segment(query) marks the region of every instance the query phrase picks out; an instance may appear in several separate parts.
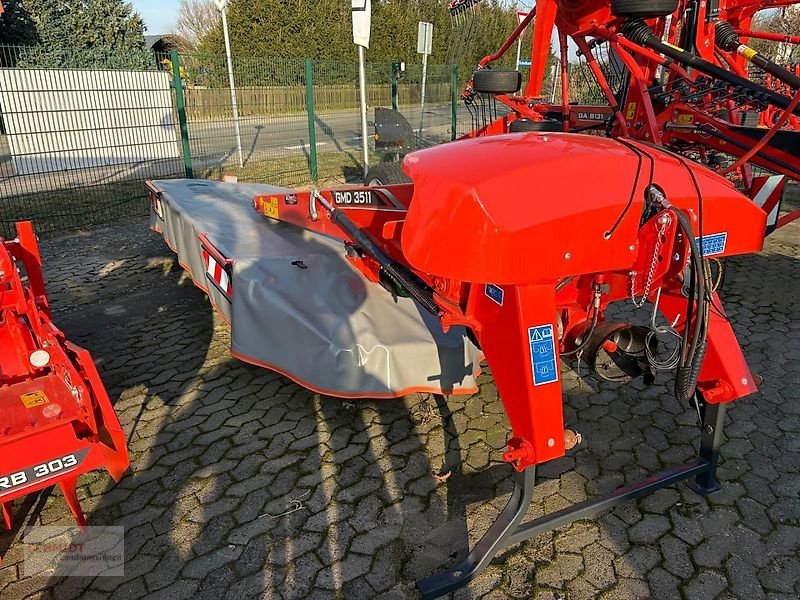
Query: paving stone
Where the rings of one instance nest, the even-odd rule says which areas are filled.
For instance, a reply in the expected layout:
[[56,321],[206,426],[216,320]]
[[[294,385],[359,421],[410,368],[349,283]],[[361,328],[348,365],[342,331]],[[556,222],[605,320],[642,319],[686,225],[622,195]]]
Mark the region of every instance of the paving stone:
[[[12,542],[0,570],[0,596],[3,600],[87,598],[276,598],[415,598],[414,579],[457,561],[491,524],[510,492],[510,469],[496,464],[509,436],[508,423],[488,370],[479,377],[480,392],[468,398],[413,395],[401,401],[344,401],[316,396],[275,373],[235,361],[229,356],[230,330],[186,277],[158,236],[145,235],[141,221],[43,242],[50,293],[58,323],[71,339],[91,349],[130,441],[133,468],[116,487],[104,476],[84,476],[79,490],[92,524],[126,525],[126,577],[96,579],[86,586],[78,578],[18,579],[22,557]],[[800,596],[800,404],[794,402],[800,383],[800,324],[793,310],[796,293],[790,284],[800,279],[800,227],[796,225],[770,236],[761,255],[729,258],[723,300],[752,369],[765,379],[760,393],[730,404],[719,472],[723,491],[703,499],[680,484],[503,551],[487,570],[453,598],[571,598],[693,598],[794,600]],[[698,437],[695,415],[674,401],[670,374],[659,373],[655,384],[620,386],[577,376],[573,364],[562,364],[566,421],[585,436],[583,443],[564,458],[542,465],[529,517],[541,516],[665,467],[693,459]],[[57,492],[44,503],[40,523],[73,522]],[[285,512],[290,500],[309,490],[302,510],[273,520],[262,514]],[[609,318],[625,322],[637,316],[628,304],[609,307]],[[438,484],[431,473],[445,463],[454,475]],[[12,541],[0,531],[0,549]]]
[[685,595],[688,600],[704,600],[717,596],[728,584],[725,578],[720,574],[716,572],[705,570],[701,570],[697,576],[685,586]]

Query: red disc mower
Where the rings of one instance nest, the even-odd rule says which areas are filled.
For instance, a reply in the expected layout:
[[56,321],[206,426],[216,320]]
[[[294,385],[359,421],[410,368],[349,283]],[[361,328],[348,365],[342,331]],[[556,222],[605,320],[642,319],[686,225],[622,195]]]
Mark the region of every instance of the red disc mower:
[[[294,227],[340,241],[342,252],[364,278],[396,298],[413,298],[419,311],[433,316],[442,329],[463,328],[490,367],[512,430],[503,459],[516,470],[514,491],[503,511],[461,563],[416,582],[425,598],[437,597],[468,584],[502,548],[684,480],[703,496],[719,489],[716,472],[727,404],[757,390],[718,293],[724,257],[761,251],[766,232],[800,216],[800,212],[777,218],[784,179],[800,180],[800,161],[794,116],[800,115],[800,79],[745,44],[754,10],[785,3],[724,0],[540,0],[497,52],[482,59],[462,97],[475,116],[475,129],[461,140],[408,154],[402,166],[409,183],[385,181],[366,187],[303,191],[281,190],[254,196],[255,209],[282,235]],[[698,417],[697,458],[606,494],[524,523],[534,490],[536,465],[562,457],[570,444],[564,424],[561,364],[580,360],[599,378],[623,384],[639,377],[651,383],[658,371],[671,374],[674,398]],[[352,306],[337,307],[319,288],[323,276],[276,242],[268,258],[298,265],[302,273],[274,270],[279,275],[257,284],[281,297],[301,284],[308,296],[324,298],[325,313],[346,313]],[[151,198],[157,227],[178,230],[188,206],[197,204],[208,216],[202,227],[214,227],[233,249],[229,227],[207,195],[175,201],[174,215],[161,211],[162,190],[151,184]],[[519,72],[492,68],[531,23],[534,28],[530,77],[522,94]],[[571,101],[568,41],[572,39],[594,80],[594,100]],[[548,101],[543,94],[551,36],[557,30],[561,48],[561,99]],[[645,325],[607,320],[609,306],[622,301],[645,313]],[[204,236],[180,233],[187,261],[194,255],[198,272],[206,267],[198,252]],[[460,25],[477,2],[450,3]],[[253,257],[238,271],[235,253],[223,262],[241,282]],[[748,74],[752,68],[779,81],[770,87]],[[759,114],[772,109],[771,128],[758,128]],[[292,376],[310,365],[294,364],[282,370]],[[280,320],[270,313],[272,322],[294,318],[291,305]],[[296,363],[316,360],[294,352]]]

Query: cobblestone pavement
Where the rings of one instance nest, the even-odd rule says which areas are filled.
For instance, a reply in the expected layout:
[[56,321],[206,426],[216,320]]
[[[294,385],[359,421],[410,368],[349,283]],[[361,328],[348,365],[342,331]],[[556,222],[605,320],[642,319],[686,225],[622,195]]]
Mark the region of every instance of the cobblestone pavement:
[[[125,526],[125,577],[22,578],[21,528],[29,524],[71,524],[71,517],[58,491],[17,502],[14,535],[0,534],[0,550],[9,548],[0,569],[0,599],[30,598],[200,599],[289,598],[415,598],[414,580],[452,563],[485,530],[502,507],[511,487],[509,467],[497,462],[507,437],[507,424],[490,377],[482,376],[480,393],[472,397],[411,396],[401,400],[348,402],[317,396],[274,373],[239,362],[228,355],[229,330],[175,262],[173,254],[142,222],[49,241],[43,250],[56,321],[74,341],[91,349],[130,441],[132,469],[117,486],[102,472],[83,476],[78,492],[91,524]],[[800,225],[799,221],[771,238],[762,254],[729,260],[723,296],[752,368],[764,378],[761,393],[735,403],[729,413],[719,473],[724,490],[704,500],[681,485],[625,505],[597,519],[578,522],[505,551],[470,587],[455,594],[455,598],[684,598],[796,599],[800,593],[800,322],[797,316],[800,274]],[[695,415],[670,395],[667,379],[624,387],[578,381],[572,369],[564,370],[567,422],[583,434],[585,442],[565,458],[543,465],[530,516],[552,511],[656,470],[692,459],[698,437]],[[282,516],[299,498],[302,509]],[[453,474],[443,481],[433,475],[448,471]]]

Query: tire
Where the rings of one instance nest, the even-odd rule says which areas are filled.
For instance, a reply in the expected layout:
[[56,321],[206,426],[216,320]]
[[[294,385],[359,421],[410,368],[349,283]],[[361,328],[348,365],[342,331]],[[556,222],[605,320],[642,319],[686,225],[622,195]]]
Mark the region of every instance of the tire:
[[411,179],[403,173],[400,163],[396,162],[383,162],[371,167],[368,171],[366,179],[366,185],[386,185],[410,183]]
[[628,18],[649,18],[662,17],[674,13],[678,7],[678,0],[611,0],[611,11],[614,16]]
[[559,132],[563,131],[562,124],[560,121],[551,120],[535,121],[530,119],[522,118],[511,122],[509,125],[509,132],[529,132],[533,131],[544,132]]
[[515,70],[503,69],[492,70],[488,69],[483,69],[476,71],[473,75],[473,89],[479,93],[504,94],[515,93],[520,89],[521,85],[522,77],[520,72]]

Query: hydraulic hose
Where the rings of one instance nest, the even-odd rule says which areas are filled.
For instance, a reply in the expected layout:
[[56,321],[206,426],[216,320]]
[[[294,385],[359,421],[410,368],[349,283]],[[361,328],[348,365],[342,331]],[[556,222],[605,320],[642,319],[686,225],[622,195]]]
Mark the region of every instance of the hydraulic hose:
[[[784,109],[788,108],[791,102],[791,98],[768,89],[686,51],[678,47],[662,42],[642,19],[633,19],[623,23],[622,32],[630,41],[660,53],[669,58],[687,67],[693,68],[713,78],[749,91],[759,98],[778,108]],[[793,110],[794,114],[800,116],[800,105]]]
[[[688,400],[694,393],[706,350],[707,344],[707,336],[708,302],[706,284],[706,272],[703,258],[700,252],[691,223],[687,215],[676,207],[672,207],[680,226],[687,238],[690,245],[692,265],[691,273],[695,285],[689,286],[694,290],[688,301],[691,305],[696,299],[697,309],[694,318],[694,328],[690,344],[684,344],[684,352],[682,356],[676,373],[675,386],[675,393],[677,398],[682,401]],[[690,327],[690,311],[687,310],[686,328]]]
[[716,24],[715,35],[715,42],[718,47],[727,52],[735,52],[760,69],[772,75],[795,90],[800,89],[800,77],[768,59],[754,49],[742,43],[739,36],[731,25],[726,21],[721,21]]
[[366,233],[357,226],[345,213],[332,204],[319,193],[314,190],[311,201],[319,201],[328,212],[332,220],[357,244],[380,265],[387,276],[407,291],[409,295],[417,301],[422,307],[435,316],[439,317],[444,313],[436,302],[431,292],[416,281],[413,273],[403,266],[391,260]]
[[676,373],[674,392],[678,400],[682,402],[688,401],[695,392],[704,357],[707,349],[707,342],[705,339],[698,347],[696,351],[695,359],[690,365],[682,367],[679,366]]

